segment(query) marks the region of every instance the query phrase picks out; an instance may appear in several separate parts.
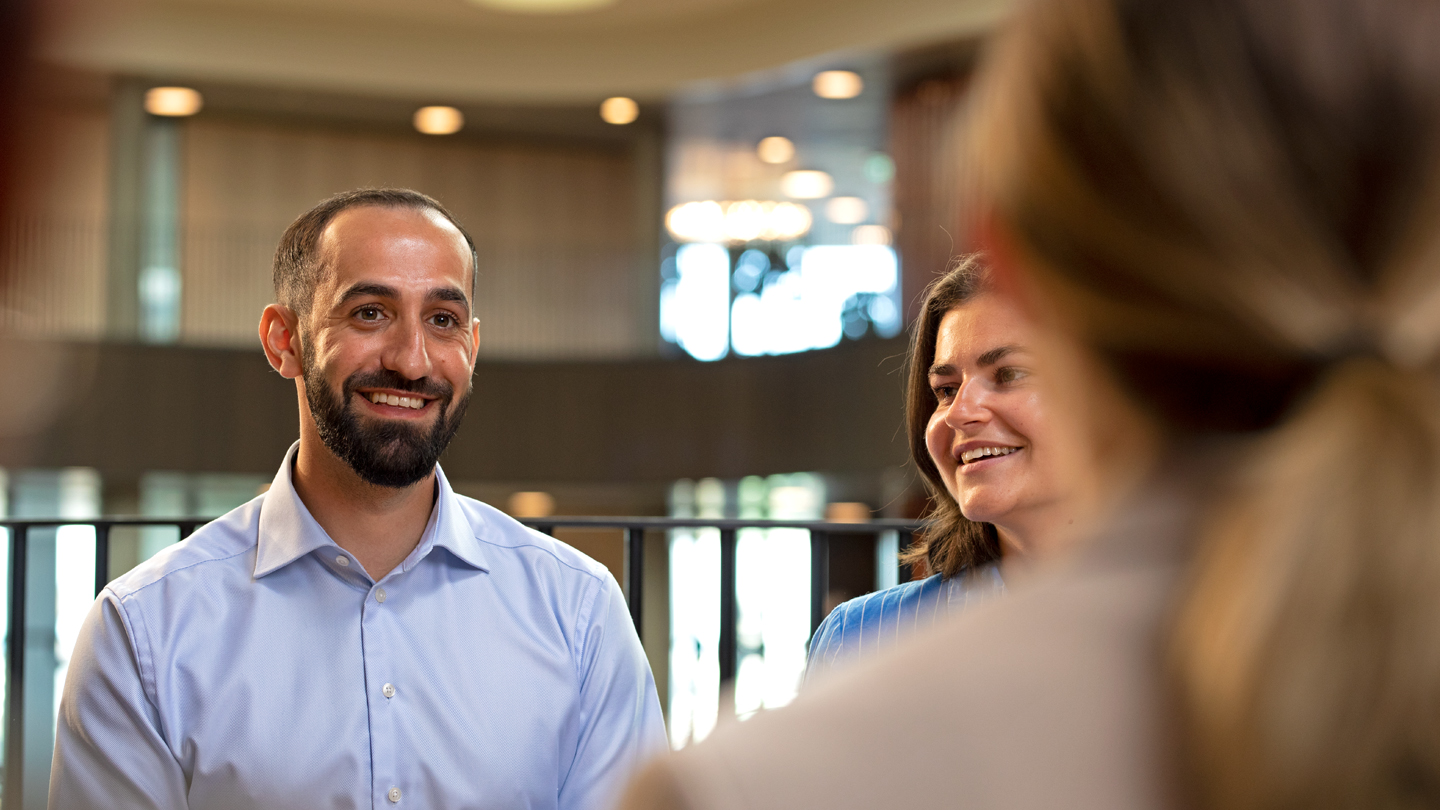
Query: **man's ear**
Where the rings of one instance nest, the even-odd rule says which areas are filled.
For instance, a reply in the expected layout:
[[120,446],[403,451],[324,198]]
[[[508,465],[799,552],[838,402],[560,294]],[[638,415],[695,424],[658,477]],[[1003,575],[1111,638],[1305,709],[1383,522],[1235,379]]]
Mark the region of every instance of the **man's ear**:
[[258,330],[260,339],[269,363],[283,378],[292,379],[300,377],[304,371],[301,357],[302,347],[299,340],[298,318],[292,310],[280,304],[270,304],[263,311]]
[[470,359],[470,366],[473,375],[478,358],[479,332],[480,320],[477,318],[472,318],[470,327],[472,331],[472,351]]

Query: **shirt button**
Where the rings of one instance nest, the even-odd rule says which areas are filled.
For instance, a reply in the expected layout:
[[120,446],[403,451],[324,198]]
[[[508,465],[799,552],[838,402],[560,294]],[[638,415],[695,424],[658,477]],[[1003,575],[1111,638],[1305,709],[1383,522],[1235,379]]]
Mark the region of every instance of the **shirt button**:
[[340,555],[335,558],[335,562],[342,567],[348,567],[350,563],[349,558],[343,555]]
[[401,790],[397,787],[391,787],[386,795],[391,803],[398,803],[401,798]]
[[377,602],[382,603],[386,600],[386,593],[384,589],[377,589],[375,596]]
[[386,698],[393,698],[396,693],[396,690],[393,684],[385,683],[382,689],[382,692]]

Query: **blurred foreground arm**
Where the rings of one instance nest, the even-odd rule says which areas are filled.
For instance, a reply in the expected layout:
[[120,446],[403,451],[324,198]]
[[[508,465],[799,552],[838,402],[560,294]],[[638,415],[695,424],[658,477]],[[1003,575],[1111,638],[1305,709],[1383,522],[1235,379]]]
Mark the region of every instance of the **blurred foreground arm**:
[[669,759],[657,759],[641,771],[626,791],[618,810],[693,810],[693,806],[684,797],[673,770],[669,766]]

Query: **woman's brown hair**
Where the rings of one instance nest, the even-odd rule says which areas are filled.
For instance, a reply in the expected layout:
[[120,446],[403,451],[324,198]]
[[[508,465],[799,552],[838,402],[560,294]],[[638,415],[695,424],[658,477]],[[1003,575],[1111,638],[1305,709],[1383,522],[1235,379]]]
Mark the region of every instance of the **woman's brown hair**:
[[1171,635],[1169,663],[1184,721],[1188,762],[1203,806],[1218,808],[1440,807],[1440,398],[1434,372],[1440,323],[1440,4],[1426,0],[1041,0],[1024,9],[989,57],[972,140],[979,166],[978,200],[1060,313],[1173,438],[1226,438],[1241,458],[1206,511],[1192,578]]
[[913,565],[922,562],[927,570],[948,579],[968,568],[998,559],[1000,555],[998,536],[993,525],[973,522],[964,517],[953,495],[947,490],[929,453],[926,440],[927,425],[938,404],[929,382],[929,368],[933,364],[939,326],[945,314],[985,290],[987,279],[982,257],[973,254],[958,259],[949,271],[932,282],[925,292],[919,316],[913,328],[907,364],[906,399],[906,421],[911,459],[920,473],[930,499],[926,526],[902,557],[902,562]]

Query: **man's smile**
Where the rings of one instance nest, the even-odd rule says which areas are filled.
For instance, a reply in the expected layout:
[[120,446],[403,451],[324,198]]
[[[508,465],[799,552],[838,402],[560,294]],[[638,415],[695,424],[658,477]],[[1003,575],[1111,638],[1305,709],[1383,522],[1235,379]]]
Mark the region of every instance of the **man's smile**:
[[355,393],[371,405],[371,410],[383,415],[400,416],[410,416],[427,410],[429,405],[438,399],[410,392],[400,392],[392,390],[359,390]]

